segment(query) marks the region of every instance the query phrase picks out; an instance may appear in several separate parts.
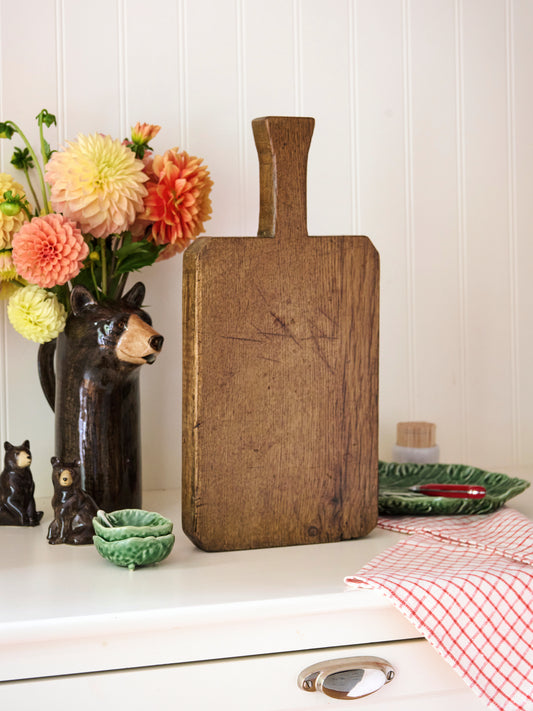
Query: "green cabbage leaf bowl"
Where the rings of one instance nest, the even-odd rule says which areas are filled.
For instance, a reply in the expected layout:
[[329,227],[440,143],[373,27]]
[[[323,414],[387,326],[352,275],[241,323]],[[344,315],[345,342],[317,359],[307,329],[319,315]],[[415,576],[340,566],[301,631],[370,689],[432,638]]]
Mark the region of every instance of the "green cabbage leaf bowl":
[[133,537],[112,541],[106,541],[96,534],[93,538],[94,545],[101,556],[118,566],[126,567],[132,570],[139,567],[155,564],[166,558],[170,553],[175,541],[175,535],[171,533],[166,535],[158,536]]
[[[159,537],[172,533],[174,523],[155,512],[151,512],[140,509],[123,509],[106,514],[99,510],[97,516],[92,519],[95,532],[100,538],[106,541],[116,541],[131,538]],[[111,526],[106,523],[107,518]]]

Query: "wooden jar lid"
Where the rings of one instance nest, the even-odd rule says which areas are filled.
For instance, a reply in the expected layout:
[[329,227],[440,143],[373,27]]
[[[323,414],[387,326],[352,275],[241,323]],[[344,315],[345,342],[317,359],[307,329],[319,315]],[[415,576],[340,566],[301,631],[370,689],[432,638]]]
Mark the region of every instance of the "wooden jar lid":
[[397,445],[401,446],[417,448],[426,448],[436,446],[436,424],[428,422],[401,422],[397,424]]

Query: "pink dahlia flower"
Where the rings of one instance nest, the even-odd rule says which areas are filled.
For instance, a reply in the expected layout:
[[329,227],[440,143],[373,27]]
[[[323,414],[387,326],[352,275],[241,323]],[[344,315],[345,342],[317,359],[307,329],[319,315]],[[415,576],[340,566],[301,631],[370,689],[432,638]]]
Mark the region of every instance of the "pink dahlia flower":
[[138,213],[143,210],[143,198],[148,194],[144,185],[148,178],[144,172],[144,165],[127,146],[109,136],[94,134],[90,135],[79,135],[76,141],[70,142],[64,150],[54,153],[47,164],[45,177],[51,188],[51,202],[53,209],[78,223],[83,233],[99,238],[104,238],[114,233],[120,233],[128,229],[134,222]]
[[35,217],[18,231],[13,240],[13,258],[18,274],[29,282],[43,288],[47,288],[64,284],[79,273],[84,259],[88,256],[89,250],[81,232],[75,224],[67,218],[58,214],[48,214],[41,217]]
[[211,213],[211,201],[209,196],[212,184],[207,167],[202,165],[201,159],[173,149],[165,152],[163,156],[155,156],[151,165],[152,178],[146,185],[149,194],[144,200],[145,210],[139,217],[152,223],[151,237],[157,245],[175,245],[175,251],[183,251],[190,242],[204,230],[203,222],[209,220]]

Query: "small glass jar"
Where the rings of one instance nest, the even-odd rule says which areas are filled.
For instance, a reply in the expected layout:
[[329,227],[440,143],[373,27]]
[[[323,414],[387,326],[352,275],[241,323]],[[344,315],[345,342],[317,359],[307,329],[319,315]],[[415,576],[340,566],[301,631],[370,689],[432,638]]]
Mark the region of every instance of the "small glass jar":
[[394,462],[401,463],[415,463],[420,464],[439,463],[440,453],[439,447],[436,443],[436,424],[427,422],[402,422],[397,424],[397,439],[396,443],[393,447],[392,458]]

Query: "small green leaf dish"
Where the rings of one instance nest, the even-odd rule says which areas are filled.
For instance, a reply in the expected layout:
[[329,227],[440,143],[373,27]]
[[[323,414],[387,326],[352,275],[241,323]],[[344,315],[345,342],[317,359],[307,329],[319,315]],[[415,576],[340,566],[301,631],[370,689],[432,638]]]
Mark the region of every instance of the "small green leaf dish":
[[113,526],[107,525],[100,512],[93,519],[93,524],[96,534],[105,541],[115,541],[135,537],[139,538],[152,536],[156,537],[170,534],[174,528],[172,522],[155,512],[151,512],[140,509],[122,509],[104,515]]
[[158,536],[134,537],[112,541],[107,541],[96,534],[92,539],[99,554],[106,559],[118,566],[126,567],[133,571],[136,567],[151,565],[160,562],[170,554],[175,541],[175,535],[171,533],[166,535]]
[[[381,515],[425,515],[486,514],[495,511],[511,498],[521,493],[530,486],[530,482],[522,479],[510,477],[504,474],[490,472],[467,465],[439,464],[426,464],[388,463],[379,461],[379,485],[378,510]],[[487,489],[484,499],[465,499],[428,496],[408,491],[408,487],[425,483],[448,483],[481,485]]]

